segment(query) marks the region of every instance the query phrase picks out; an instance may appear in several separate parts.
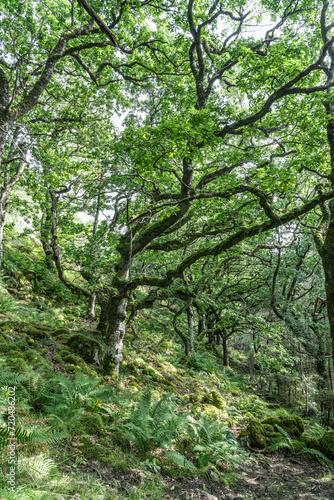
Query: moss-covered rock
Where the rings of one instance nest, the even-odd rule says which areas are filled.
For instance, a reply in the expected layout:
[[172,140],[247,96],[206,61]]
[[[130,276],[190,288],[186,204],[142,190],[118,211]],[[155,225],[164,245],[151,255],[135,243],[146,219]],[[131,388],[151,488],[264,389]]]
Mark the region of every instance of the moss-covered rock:
[[303,421],[300,416],[294,415],[288,415],[286,416],[282,415],[280,416],[270,417],[263,420],[262,424],[273,426],[277,425],[281,427],[293,438],[297,439],[303,434],[304,430],[304,425]]
[[202,396],[198,394],[190,394],[188,399],[189,403],[200,403],[202,400]]
[[70,339],[71,335],[69,334],[59,334],[57,337],[57,341],[63,342],[67,342]]
[[0,354],[7,354],[10,350],[10,345],[4,343],[0,343]]
[[222,415],[221,416],[221,412],[216,406],[209,404],[205,404],[204,407],[204,412],[207,417],[211,420],[219,420]]
[[96,444],[90,440],[89,436],[80,438],[81,443],[80,450],[83,456],[87,459],[92,459],[97,460],[103,463],[115,465],[114,460],[113,454],[113,450],[111,446],[107,447],[100,444]]
[[203,397],[202,401],[204,404],[208,404],[213,406],[220,410],[226,411],[226,402],[225,400],[218,391],[211,391],[211,392]]
[[59,328],[53,331],[52,332],[52,336],[66,335],[70,335],[71,332],[66,328]]
[[38,339],[50,339],[51,337],[49,333],[46,328],[36,328],[35,326],[31,325],[21,325],[16,328],[21,332],[23,332],[27,334],[32,337],[34,337]]
[[36,367],[37,367],[43,364],[43,359],[41,355],[33,349],[29,349],[25,352],[24,356],[27,362],[34,365]]
[[319,441],[319,438],[316,438],[308,436],[302,436],[299,440],[305,444],[307,448],[311,448],[313,449],[320,450],[321,448]]
[[140,375],[137,366],[132,362],[123,362],[122,366],[122,370],[126,370],[127,372],[132,374],[133,375],[137,377]]
[[65,362],[81,366],[79,365],[85,364],[81,357],[80,356],[73,354],[68,354],[64,356],[63,359]]
[[24,373],[27,371],[28,367],[24,360],[20,357],[8,357],[6,360],[7,365],[19,373]]
[[142,374],[148,375],[154,380],[159,382],[163,380],[164,380],[162,376],[152,365],[148,364],[146,364],[143,368],[142,372],[144,373]]
[[267,442],[263,425],[258,420],[252,420],[248,425],[246,429],[239,434],[239,438],[248,437],[249,444],[254,448],[265,449]]
[[67,343],[75,353],[82,357],[86,362],[91,363],[97,363],[99,364],[102,357],[102,345],[96,340],[90,337],[80,334],[73,334],[68,338]]
[[72,372],[80,373],[82,370],[80,366],[69,363],[65,365],[65,368],[67,372],[74,373]]
[[160,381],[160,384],[168,391],[176,391],[176,387],[174,383],[169,380],[165,379],[164,379]]
[[86,413],[81,415],[78,421],[73,422],[71,429],[78,435],[96,435],[103,436],[105,433],[105,428],[101,416],[97,413]]
[[319,439],[320,451],[327,457],[332,460],[334,460],[334,431],[330,431],[332,432],[327,432]]
[[20,358],[24,359],[24,354],[19,350],[15,347],[13,346],[15,348],[11,349],[10,356],[12,358]]
[[58,353],[59,356],[63,358],[64,357],[68,355],[69,353],[70,355],[70,351],[68,347],[68,349],[63,348],[65,349],[61,349]]
[[62,358],[59,354],[55,354],[52,358],[53,362],[58,363],[62,363]]

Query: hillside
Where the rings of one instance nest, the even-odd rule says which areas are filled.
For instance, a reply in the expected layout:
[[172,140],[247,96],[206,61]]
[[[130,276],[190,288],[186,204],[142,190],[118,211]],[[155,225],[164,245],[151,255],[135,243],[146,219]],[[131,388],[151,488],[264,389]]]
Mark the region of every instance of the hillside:
[[[163,311],[155,310],[139,313],[134,327],[127,332],[124,359],[119,377],[103,375],[100,363],[101,339],[96,330],[96,323],[86,320],[84,304],[59,283],[53,273],[39,272],[43,265],[39,245],[30,237],[20,237],[6,245],[7,256],[1,292],[0,329],[1,434],[2,462],[1,499],[75,499],[80,500],[165,499],[265,498],[269,499],[334,498],[333,447],[334,430],[319,424],[319,413],[313,419],[303,417],[304,401],[292,398],[291,402],[272,393],[250,380],[247,358],[242,350],[232,346],[229,367],[224,367],[221,360],[201,345],[188,360]],[[17,445],[15,491],[7,491],[11,452],[8,441],[9,419],[8,402],[12,393],[15,386],[15,421]]]

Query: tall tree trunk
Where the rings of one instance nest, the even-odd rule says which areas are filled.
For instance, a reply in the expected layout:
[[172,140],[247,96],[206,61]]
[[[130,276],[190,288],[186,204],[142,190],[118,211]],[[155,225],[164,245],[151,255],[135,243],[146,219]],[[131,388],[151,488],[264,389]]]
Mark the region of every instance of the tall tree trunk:
[[[93,248],[92,255],[94,260],[96,248],[96,238],[98,226],[100,210],[101,210],[101,202],[102,186],[101,186],[98,193],[97,198],[97,204],[94,218],[93,231]],[[92,292],[89,298],[87,313],[87,317],[91,320],[95,320],[96,293],[97,292]],[[103,181],[103,175],[100,180]]]
[[255,370],[255,361],[254,357],[255,353],[253,346],[252,345],[250,352],[249,363],[250,377],[250,381],[254,383],[256,383]]
[[188,327],[189,337],[190,351],[193,352],[194,350],[194,328],[193,311],[191,306],[190,305],[187,309],[187,317]]
[[106,375],[114,369],[118,376],[121,362],[123,358],[123,345],[126,328],[126,317],[127,299],[110,296],[104,315],[105,319],[103,335],[104,338],[105,350],[103,362],[103,370]]
[[87,313],[87,318],[92,321],[96,320],[95,319],[95,315],[96,297],[96,292],[92,292],[92,293],[89,298]]
[[223,354],[223,365],[227,367],[228,365],[229,367],[229,354],[228,349],[227,336],[224,334],[221,335],[222,340]]
[[326,300],[327,309],[328,317],[330,328],[330,332],[332,344],[332,358],[334,362],[334,203],[332,200],[331,204],[331,208],[330,212],[331,216],[330,222],[326,233],[324,245],[323,244],[321,255],[325,278]]
[[46,201],[44,214],[43,214],[40,227],[40,237],[44,252],[45,256],[45,262],[46,268],[50,271],[54,269],[53,257],[52,240],[51,228],[52,224],[52,215],[50,194],[47,191],[46,195]]
[[5,223],[5,219],[6,211],[5,207],[0,202],[0,269],[2,268],[3,258],[3,231]]
[[[114,286],[118,293],[110,293],[108,300],[101,304],[101,313],[98,328],[103,337],[105,349],[103,363],[103,370],[105,374],[115,371],[118,375],[121,362],[123,358],[123,345],[126,328],[126,320],[127,298],[122,293],[122,288]],[[114,283],[124,280],[128,280],[130,271],[131,261],[130,256],[122,258],[118,266],[117,274],[114,279]]]

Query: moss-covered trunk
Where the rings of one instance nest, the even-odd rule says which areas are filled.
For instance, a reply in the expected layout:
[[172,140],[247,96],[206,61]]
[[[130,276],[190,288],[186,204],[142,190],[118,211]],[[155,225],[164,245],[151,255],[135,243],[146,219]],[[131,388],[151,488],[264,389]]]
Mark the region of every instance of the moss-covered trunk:
[[110,296],[108,304],[106,304],[104,313],[106,318],[102,332],[104,339],[105,353],[104,351],[103,367],[104,373],[110,373],[110,371],[115,370],[118,375],[119,370],[123,357],[123,345],[126,328],[126,317],[127,299]]
[[130,269],[130,259],[123,256],[120,261],[114,281],[115,284],[114,291],[109,294],[108,300],[101,304],[101,311],[98,328],[103,337],[104,343],[104,348],[103,369],[105,374],[115,371],[118,375],[123,356],[123,345],[126,328],[126,320],[127,298],[122,289],[121,281],[128,280]]
[[5,207],[4,208],[0,202],[0,269],[2,268],[3,256],[3,232],[5,221],[5,216],[6,212]]
[[227,336],[224,334],[222,334],[222,338],[223,356],[223,363],[225,367],[229,366],[229,360],[228,343]]
[[332,200],[330,204],[330,220],[325,235],[324,242],[321,249],[321,255],[325,278],[326,302],[330,331],[332,345],[333,361],[334,359],[334,200]]

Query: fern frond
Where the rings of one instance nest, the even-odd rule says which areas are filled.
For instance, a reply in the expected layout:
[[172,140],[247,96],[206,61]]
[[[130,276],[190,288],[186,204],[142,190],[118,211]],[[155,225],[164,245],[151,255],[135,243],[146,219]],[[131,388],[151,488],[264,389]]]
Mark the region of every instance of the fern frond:
[[323,453],[316,449],[310,448],[304,448],[297,454],[307,454],[309,458],[314,458],[321,462],[321,461],[327,463],[328,465],[332,465],[332,463]]
[[288,441],[281,437],[277,437],[277,438],[272,439],[268,447],[268,451],[271,453],[282,449],[287,449],[292,450],[292,445]]
[[174,451],[169,451],[164,454],[168,457],[168,458],[174,462],[177,466],[193,470],[196,470],[196,466],[184,456],[178,452]]

